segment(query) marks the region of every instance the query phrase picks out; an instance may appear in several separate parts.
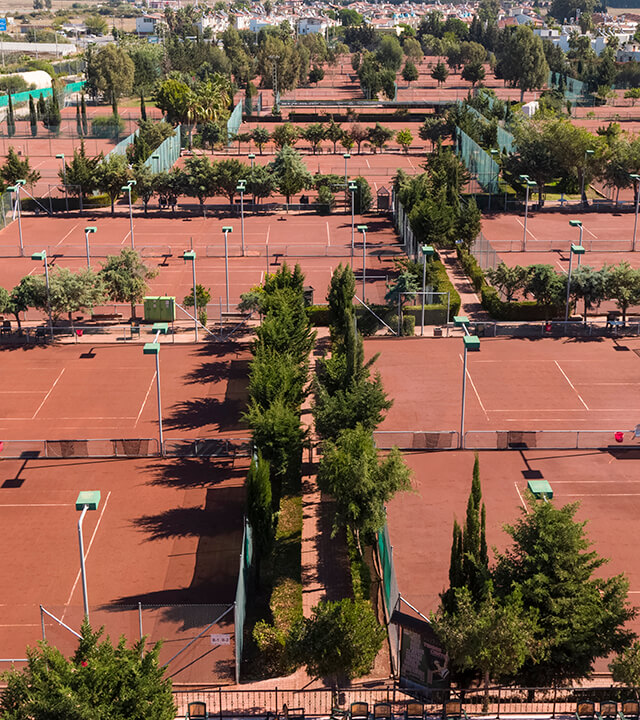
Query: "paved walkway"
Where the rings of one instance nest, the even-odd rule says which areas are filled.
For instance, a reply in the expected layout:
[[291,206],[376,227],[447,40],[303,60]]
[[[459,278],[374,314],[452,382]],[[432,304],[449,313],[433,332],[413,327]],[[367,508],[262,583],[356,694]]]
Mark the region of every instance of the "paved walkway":
[[460,295],[461,303],[460,314],[466,316],[475,321],[490,321],[490,316],[482,307],[481,302],[471,282],[465,273],[457,259],[457,255],[455,250],[439,250],[439,255],[441,260],[445,266],[449,278]]

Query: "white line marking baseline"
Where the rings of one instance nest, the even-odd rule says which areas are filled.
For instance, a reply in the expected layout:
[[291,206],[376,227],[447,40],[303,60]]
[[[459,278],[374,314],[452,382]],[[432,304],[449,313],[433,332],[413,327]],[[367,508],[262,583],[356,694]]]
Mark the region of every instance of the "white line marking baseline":
[[79,226],[79,224],[75,224],[65,235],[56,245],[55,247],[57,247],[62,244],[67,237]]
[[[535,235],[533,234],[529,228],[527,228],[527,234],[531,236],[531,238],[535,241],[537,241],[537,239]],[[522,221],[518,218],[516,218],[517,221],[521,226],[524,230],[524,225]]]
[[570,380],[557,361],[554,361],[559,370],[562,374],[570,386],[576,394],[578,398],[583,405],[586,410],[589,410],[589,408]]
[[156,372],[154,371],[153,375],[150,382],[148,389],[146,393],[135,422],[133,427],[136,427],[145,406],[149,395],[156,377]]
[[525,502],[519,489],[518,486],[517,482],[514,481],[514,486],[518,495],[520,499],[521,504],[527,514],[529,514],[529,510],[526,503]]
[[[489,421],[489,417],[480,397],[474,382],[472,378],[468,366],[467,368],[467,376],[470,382],[474,392],[481,407],[487,421]],[[459,356],[461,362],[464,362],[463,356],[460,353]]]
[[65,370],[65,368],[63,368],[44,398],[36,410],[31,419],[35,419],[35,418],[57,384]]

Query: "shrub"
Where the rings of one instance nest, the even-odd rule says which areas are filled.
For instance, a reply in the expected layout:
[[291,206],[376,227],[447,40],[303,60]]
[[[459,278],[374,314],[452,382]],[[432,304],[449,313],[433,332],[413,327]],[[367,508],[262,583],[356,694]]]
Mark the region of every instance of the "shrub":
[[329,187],[325,185],[321,185],[318,190],[316,204],[321,205],[320,212],[325,213],[330,213],[335,204],[335,196]]
[[416,318],[411,314],[404,314],[402,320],[402,336],[414,336],[415,332],[415,326]]
[[122,134],[123,134],[125,126],[124,121],[119,116],[111,115],[109,116],[100,116],[94,117],[91,121],[91,133],[93,137],[106,138],[116,138]]

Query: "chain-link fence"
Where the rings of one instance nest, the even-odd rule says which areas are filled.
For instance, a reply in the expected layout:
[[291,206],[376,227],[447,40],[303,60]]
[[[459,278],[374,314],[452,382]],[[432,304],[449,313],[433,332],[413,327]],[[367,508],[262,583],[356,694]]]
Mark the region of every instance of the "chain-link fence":
[[482,232],[479,234],[471,245],[470,250],[472,254],[475,258],[482,270],[494,269],[501,261],[496,251],[492,245]]
[[235,601],[235,677],[236,683],[240,683],[240,674],[243,646],[244,627],[246,616],[246,607],[251,568],[253,559],[253,544],[252,531],[249,523],[245,518],[243,536]]
[[174,130],[173,135],[165,139],[151,154],[144,163],[154,174],[170,170],[180,156],[180,137],[181,127],[179,124]]
[[399,598],[397,579],[393,557],[393,549],[390,542],[387,523],[377,535],[377,547],[383,590],[384,605],[391,653],[391,658],[394,674],[399,671],[399,627],[395,624],[390,622],[393,612],[397,609]]
[[237,134],[242,123],[242,108],[243,110],[242,102],[238,102],[234,108],[227,122],[227,143],[229,146]]
[[499,165],[493,160],[491,156],[460,128],[456,128],[456,154],[462,159],[471,175],[483,189],[491,193],[495,193],[499,192]]

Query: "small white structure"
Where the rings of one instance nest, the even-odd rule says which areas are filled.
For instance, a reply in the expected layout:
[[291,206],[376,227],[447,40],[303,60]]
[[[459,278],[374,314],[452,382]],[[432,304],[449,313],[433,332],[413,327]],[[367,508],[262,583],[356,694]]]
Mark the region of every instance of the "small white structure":
[[306,35],[319,33],[323,33],[328,26],[325,19],[318,17],[303,17],[298,20],[298,35]]
[[140,34],[155,34],[157,25],[162,19],[162,15],[152,15],[150,14],[137,17],[136,20],[136,32]]
[[51,87],[51,76],[46,72],[42,70],[35,71],[29,71],[14,73],[8,76],[3,77],[19,76],[23,78],[25,82],[34,87],[34,89],[43,89]]
[[531,101],[522,105],[522,112],[525,116],[530,118],[536,113],[539,108],[539,101]]

